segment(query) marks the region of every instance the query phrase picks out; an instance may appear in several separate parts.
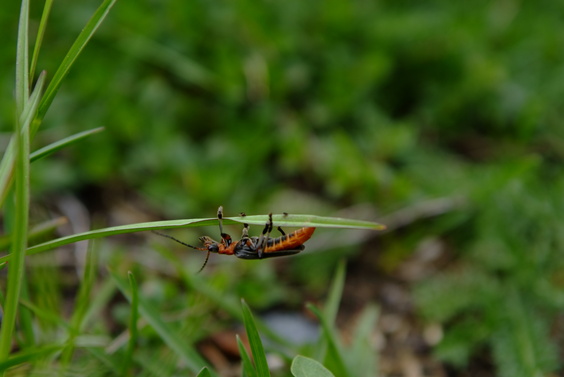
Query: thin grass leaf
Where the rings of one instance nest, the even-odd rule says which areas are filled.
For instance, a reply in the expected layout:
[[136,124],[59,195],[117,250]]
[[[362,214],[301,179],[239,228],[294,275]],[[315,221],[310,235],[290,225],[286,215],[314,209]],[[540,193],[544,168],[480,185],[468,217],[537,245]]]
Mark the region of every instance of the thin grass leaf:
[[75,347],[76,338],[83,332],[85,326],[83,326],[85,315],[91,302],[91,295],[93,286],[95,282],[96,273],[98,269],[98,254],[95,250],[95,243],[90,243],[87,253],[86,260],[86,264],[84,269],[82,281],[80,285],[73,314],[71,315],[69,330],[69,338],[66,342],[66,347],[61,358],[61,364],[65,366],[70,363]]
[[116,285],[113,279],[107,278],[99,286],[84,316],[83,323],[85,327],[94,321],[99,319],[102,312],[107,308],[117,289]]
[[201,371],[198,373],[197,377],[210,377],[212,376],[207,367],[203,367]]
[[44,6],[41,18],[38,29],[30,66],[29,77],[32,79],[34,75],[38,60],[41,47],[47,24],[47,21],[53,4],[53,0],[46,0]]
[[[341,261],[338,265],[329,291],[329,295],[323,310],[323,316],[329,324],[334,324],[335,322],[341,300],[344,287],[345,277],[345,262]],[[325,360],[328,350],[328,337],[321,337],[316,352],[316,359],[321,360]]]
[[129,337],[128,346],[124,357],[122,363],[121,376],[127,376],[132,364],[133,356],[134,351],[136,346],[138,335],[137,323],[138,321],[138,288],[137,283],[134,276],[132,272],[128,272],[128,276],[131,290],[131,310],[129,324]]
[[[36,338],[35,333],[35,328],[32,314],[30,310],[22,305],[20,305],[18,307],[19,312],[18,323],[19,331],[22,335],[18,337],[20,348],[22,349],[35,347]],[[20,304],[22,300],[29,300],[29,290],[28,283],[27,279],[23,279],[22,284],[20,295]]]
[[249,342],[256,370],[258,377],[269,377],[270,373],[267,362],[265,353],[262,342],[255,323],[252,313],[250,309],[244,300],[241,300],[243,314],[244,324]]
[[331,323],[330,324],[324,315],[312,304],[307,304],[307,308],[313,312],[322,324],[323,335],[327,344],[327,351],[324,360],[324,364],[331,372],[337,376],[344,377],[350,376],[345,364],[341,345]]
[[240,335],[236,335],[236,339],[241,358],[242,364],[242,377],[258,377],[257,372],[249,355],[246,348],[243,343],[239,336]]
[[87,23],[71,47],[61,63],[48,87],[42,100],[38,112],[37,119],[32,130],[33,135],[45,115],[61,85],[63,80],[66,76],[74,63],[91,38],[103,21],[117,0],[104,0]]
[[323,311],[324,317],[327,321],[327,322],[332,324],[335,323],[338,311],[342,298],[343,288],[344,290],[346,267],[345,263],[342,259],[338,265],[329,291],[329,295]]
[[25,363],[32,363],[37,362],[42,359],[50,356],[60,351],[63,346],[57,345],[51,345],[47,346],[34,348],[31,351],[27,350],[19,353],[15,353],[10,357],[0,362],[0,372],[2,373],[9,369]]
[[54,313],[50,311],[46,311],[45,309],[41,308],[26,300],[21,299],[20,304],[25,307],[29,310],[39,319],[55,324],[60,327],[67,330],[70,326],[66,319],[60,316],[60,313]]
[[103,349],[96,347],[86,347],[85,349],[103,364],[108,370],[112,371],[115,376],[119,374],[121,359],[116,357],[112,357],[106,353],[105,353]]
[[371,371],[376,374],[377,368],[377,352],[372,340],[375,333],[378,316],[378,308],[373,305],[368,305],[363,311],[357,323],[353,336],[353,342],[350,350],[347,354],[347,364],[352,375],[356,376],[366,374]]
[[335,377],[331,372],[320,363],[313,359],[298,355],[293,360],[291,366],[291,372],[294,377]]
[[[94,230],[86,232],[63,237],[30,247],[27,251],[28,255],[36,254],[65,245],[80,241],[114,235],[143,231],[217,225],[218,221],[217,218],[198,218],[194,219],[171,220],[131,224]],[[277,226],[287,226],[302,227],[307,226],[329,228],[371,229],[375,230],[382,229],[383,225],[376,223],[356,220],[308,215],[273,215],[273,220]],[[255,216],[237,217],[223,218],[224,225],[231,225],[244,223],[264,225],[268,218],[265,214]],[[9,256],[0,257],[0,263],[9,259]],[[285,220],[278,222],[279,218],[284,218]]]
[[[10,248],[12,257],[8,272],[7,292],[3,310],[2,325],[0,331],[0,360],[5,360],[11,351],[13,330],[15,326],[23,280],[25,272],[25,260],[27,245],[27,235],[29,216],[30,193],[29,188],[29,152],[30,148],[29,131],[29,124],[21,123],[21,118],[17,116],[15,127],[15,170],[14,174],[15,186],[14,194],[15,200],[15,211],[13,231],[13,241]],[[27,108],[28,92],[26,88],[28,84],[27,75],[27,29],[29,13],[29,1],[24,0],[22,4],[18,37],[18,46],[16,96],[18,115]],[[23,64],[26,71],[23,77],[21,72]],[[32,107],[37,105],[33,102],[29,102]],[[25,96],[25,101],[20,97]]]
[[[179,357],[193,373],[197,373],[206,363],[191,345],[174,329],[167,323],[162,320],[160,315],[155,310],[155,309],[140,296],[138,299],[138,306],[140,315],[146,320],[161,338]],[[131,302],[132,300],[132,295],[128,288],[128,284],[115,274],[116,273],[110,272],[119,289],[126,298]]]
[[[276,226],[295,227],[337,228],[359,229],[376,230],[385,230],[385,225],[374,222],[360,220],[331,217],[326,217],[313,215],[291,214],[274,214],[272,215],[273,222]],[[256,215],[252,216],[241,216],[224,218],[239,223],[245,223],[253,225],[264,225],[268,220],[268,216],[264,215]]]
[[[2,207],[7,196],[12,183],[15,160],[16,146],[16,138],[15,134],[11,139],[0,163],[0,205]],[[25,130],[29,129],[31,123],[38,109],[40,97],[45,81],[46,76],[44,72],[42,72],[30,97],[18,118],[22,127],[20,129]]]
[[34,162],[51,154],[63,148],[79,141],[89,136],[100,132],[104,130],[104,127],[97,128],[81,132],[74,135],[70,136],[48,145],[32,153],[31,152],[30,161]]
[[21,6],[19,23],[18,28],[17,51],[16,62],[16,84],[15,88],[16,108],[16,113],[21,115],[29,99],[29,59],[28,55],[29,43],[29,0],[23,0]]

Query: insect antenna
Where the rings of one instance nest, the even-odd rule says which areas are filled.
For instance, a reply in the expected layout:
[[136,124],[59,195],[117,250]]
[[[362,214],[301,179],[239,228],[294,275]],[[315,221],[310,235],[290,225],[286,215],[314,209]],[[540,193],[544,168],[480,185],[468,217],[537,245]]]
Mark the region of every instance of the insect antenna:
[[202,250],[206,251],[208,249],[204,248],[201,248],[190,245],[184,242],[179,240],[174,237],[167,234],[163,233],[153,230],[150,231],[162,237],[168,238],[178,243],[187,247],[192,248],[198,250]]
[[210,251],[208,250],[205,260],[202,266],[198,271],[199,274],[202,270],[203,270],[207,263],[209,259],[210,255]]

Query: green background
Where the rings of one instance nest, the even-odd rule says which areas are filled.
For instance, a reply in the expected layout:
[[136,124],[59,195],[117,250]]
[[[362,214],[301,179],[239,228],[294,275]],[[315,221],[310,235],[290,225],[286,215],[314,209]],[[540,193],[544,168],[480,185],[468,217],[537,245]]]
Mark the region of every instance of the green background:
[[[515,376],[562,371],[562,309],[564,305],[563,230],[564,89],[564,6],[558,2],[480,1],[246,1],[134,1],[120,0],[72,69],[33,142],[35,149],[83,130],[103,126],[106,130],[31,166],[36,223],[60,212],[61,200],[70,198],[84,206],[89,218],[102,225],[175,218],[213,217],[218,206],[223,204],[226,214],[307,213],[329,216],[339,214],[388,223],[392,231],[380,237],[318,230],[306,255],[291,261],[251,263],[215,260],[214,282],[234,296],[245,296],[256,309],[279,306],[300,307],[302,300],[322,298],[337,259],[349,257],[349,275],[363,276],[354,283],[373,288],[373,279],[396,282],[409,294],[410,314],[420,326],[439,324],[445,336],[427,352],[456,376],[469,366],[486,365],[489,375]],[[98,4],[92,1],[57,1],[54,5],[38,66],[51,75]],[[0,46],[1,86],[0,129],[7,134],[13,125],[13,80],[18,4],[9,1],[0,17],[5,42]],[[119,269],[135,268],[167,298],[179,294],[171,279],[161,277],[152,260],[143,264],[132,248],[154,248],[155,241],[120,239],[106,247],[115,249],[107,259]],[[437,245],[441,255],[418,275],[401,274],[430,245]],[[33,3],[31,31],[36,30],[42,6]],[[377,289],[362,297],[386,307]],[[174,234],[193,244],[199,233]],[[197,265],[203,259],[198,255],[190,258]],[[173,308],[186,303],[172,300]]]

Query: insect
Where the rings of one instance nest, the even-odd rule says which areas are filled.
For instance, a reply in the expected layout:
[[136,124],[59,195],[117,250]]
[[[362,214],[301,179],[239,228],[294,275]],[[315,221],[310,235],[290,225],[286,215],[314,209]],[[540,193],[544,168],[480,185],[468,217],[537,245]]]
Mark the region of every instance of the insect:
[[272,214],[268,214],[270,215],[260,236],[249,237],[249,224],[244,224],[241,240],[234,242],[231,236],[223,231],[223,208],[220,206],[217,214],[221,239],[220,243],[207,236],[199,237],[204,247],[196,247],[183,242],[173,237],[163,233],[152,231],[155,233],[173,240],[185,246],[198,250],[207,251],[207,255],[204,263],[199,271],[203,270],[207,263],[211,252],[215,253],[235,256],[242,259],[259,259],[297,254],[305,248],[304,243],[311,237],[315,230],[315,227],[305,227],[288,234],[283,231],[281,227],[277,228],[282,236],[275,238],[270,237],[273,227]]

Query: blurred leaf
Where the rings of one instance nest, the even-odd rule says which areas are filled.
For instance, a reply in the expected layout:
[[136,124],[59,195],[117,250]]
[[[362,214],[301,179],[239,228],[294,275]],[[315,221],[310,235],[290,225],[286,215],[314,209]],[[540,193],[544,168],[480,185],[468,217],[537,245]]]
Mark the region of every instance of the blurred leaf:
[[378,369],[378,351],[373,339],[376,335],[376,330],[378,315],[378,309],[373,305],[368,305],[362,312],[354,330],[352,342],[350,349],[347,349],[346,361],[352,376],[359,376],[369,374],[370,372],[375,373]]
[[30,161],[33,162],[49,155],[63,148],[79,141],[84,138],[96,133],[103,131],[105,129],[102,127],[82,132],[65,138],[44,147],[30,154]]
[[63,80],[78,57],[90,39],[94,34],[105,18],[110,10],[117,0],[104,0],[82,30],[64,58],[54,75],[50,83],[40,104],[37,116],[38,119],[31,133],[34,134],[41,121],[44,117],[47,111],[55,97],[61,85]]
[[332,373],[320,363],[313,359],[298,355],[293,359],[291,367],[291,371],[294,377],[335,377]]
[[262,341],[259,334],[251,311],[243,299],[242,301],[243,319],[253,358],[257,376],[260,377],[270,377],[270,371],[267,363],[266,356],[262,343]]
[[207,367],[203,367],[199,373],[198,373],[197,377],[210,377],[212,376]]
[[312,304],[307,304],[307,308],[318,318],[322,325],[322,333],[324,341],[326,345],[326,351],[323,356],[324,364],[334,375],[345,377],[350,376],[344,361],[344,354],[333,324],[328,321],[323,313],[320,311]]
[[242,377],[258,377],[257,372],[249,355],[243,343],[238,335],[236,335],[237,344],[241,358],[242,364]]
[[[163,341],[171,348],[194,374],[207,364],[189,342],[181,336],[181,334],[168,323],[163,320],[162,317],[143,297],[138,296],[138,304],[139,312],[144,319],[149,323]],[[125,282],[119,277],[116,274],[112,273],[113,278],[121,292],[131,303],[132,299],[132,295]]]

